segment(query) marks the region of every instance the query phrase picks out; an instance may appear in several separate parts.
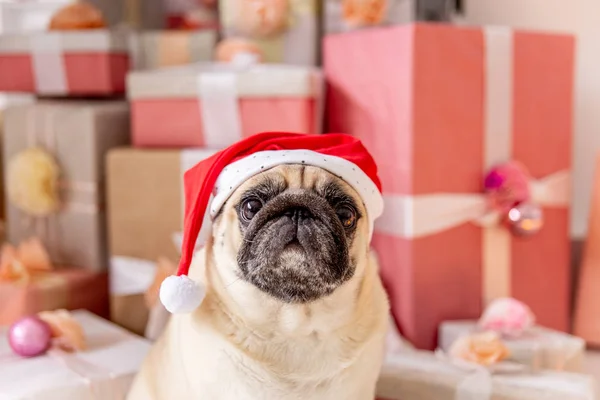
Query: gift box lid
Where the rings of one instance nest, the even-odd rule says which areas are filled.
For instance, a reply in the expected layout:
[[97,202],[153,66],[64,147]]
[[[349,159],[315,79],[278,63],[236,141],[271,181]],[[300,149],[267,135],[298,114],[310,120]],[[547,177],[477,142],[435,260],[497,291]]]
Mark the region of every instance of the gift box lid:
[[209,86],[213,89],[223,83],[223,87],[229,87],[228,82],[234,81],[238,97],[317,97],[322,91],[323,80],[321,70],[317,68],[298,66],[274,64],[258,64],[247,66],[223,63],[197,63],[191,65],[172,67],[149,71],[141,71],[129,73],[127,83],[129,99],[158,98],[203,97],[204,88]]
[[[72,313],[75,318],[83,327],[88,347],[85,351],[74,353],[57,353],[26,359],[13,354],[9,348],[7,340],[0,340],[0,385],[2,389],[1,398],[36,398],[53,399],[68,395],[81,396],[68,398],[85,398],[89,391],[93,389],[105,394],[110,393],[114,395],[116,390],[125,394],[132,379],[139,369],[151,345],[148,341],[129,332],[87,311],[79,310]],[[0,336],[6,336],[6,328],[0,328]],[[118,380],[112,385],[109,381]],[[120,377],[128,377],[124,381]]]
[[122,29],[109,30],[105,29],[99,29],[95,30],[67,31],[50,31],[0,35],[0,54],[29,53],[46,53],[67,52],[71,53],[97,51],[128,52],[130,47],[130,33]]

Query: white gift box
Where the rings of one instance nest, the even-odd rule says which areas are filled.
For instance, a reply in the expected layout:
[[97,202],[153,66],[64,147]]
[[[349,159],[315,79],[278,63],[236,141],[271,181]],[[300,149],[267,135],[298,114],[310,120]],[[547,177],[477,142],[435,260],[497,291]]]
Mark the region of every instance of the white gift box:
[[[82,326],[85,332],[88,349],[82,352],[68,353],[53,349],[45,355],[32,358],[22,358],[12,353],[7,340],[0,340],[0,400],[7,400],[120,400],[125,398],[134,378],[150,348],[150,343],[146,340],[129,333],[123,329],[86,311],[76,311],[72,314]],[[4,327],[0,329],[0,335],[6,338],[8,328]]]
[[424,351],[412,351],[389,355],[384,362],[377,386],[376,398],[390,400],[590,400],[597,399],[597,385],[593,377],[587,375],[567,372],[547,371],[533,373],[526,370],[519,372],[495,374],[482,367],[468,368],[439,357],[432,352]]
[[[510,353],[509,360],[524,364],[535,370],[543,369],[576,372],[581,372],[583,367],[583,359],[585,352],[585,342],[581,338],[539,326],[535,326],[516,338],[502,338]],[[477,321],[446,321],[441,324],[439,330],[439,347],[447,352],[454,341],[460,337],[471,333],[477,330]]]

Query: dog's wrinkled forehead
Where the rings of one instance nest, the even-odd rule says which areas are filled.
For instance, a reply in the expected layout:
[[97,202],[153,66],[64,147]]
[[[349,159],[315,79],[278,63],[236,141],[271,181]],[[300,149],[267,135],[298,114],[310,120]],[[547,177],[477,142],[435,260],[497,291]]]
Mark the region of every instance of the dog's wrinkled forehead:
[[340,178],[319,167],[292,164],[275,167],[257,175],[248,180],[236,190],[228,202],[228,207],[236,203],[243,197],[253,195],[267,201],[286,191],[310,191],[332,202],[344,201],[353,203],[363,212],[364,204],[354,189]]

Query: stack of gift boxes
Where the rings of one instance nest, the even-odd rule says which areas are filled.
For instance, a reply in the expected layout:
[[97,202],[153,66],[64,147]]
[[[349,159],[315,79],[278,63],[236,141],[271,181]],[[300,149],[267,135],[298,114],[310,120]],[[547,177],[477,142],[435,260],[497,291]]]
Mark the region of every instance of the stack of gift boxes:
[[[381,399],[593,399],[594,381],[581,372],[585,341],[570,335],[569,171],[571,163],[574,39],[566,35],[428,23],[410,23],[415,20],[444,21],[451,19],[453,1],[377,1],[327,0],[322,7],[316,0],[270,1],[223,0],[194,2],[168,1],[162,18],[178,30],[134,30],[120,26],[94,30],[74,29],[68,17],[53,31],[0,36],[0,91],[30,92],[40,96],[34,104],[11,107],[4,114],[3,152],[7,241],[0,265],[0,324],[9,325],[21,316],[49,309],[87,309],[135,333],[155,340],[169,317],[156,298],[161,279],[171,274],[178,260],[183,208],[182,174],[193,165],[243,137],[267,130],[320,133],[325,120],[325,132],[345,132],[360,138],[376,158],[384,189],[385,215],[377,221],[373,241],[395,321],[403,336],[420,350],[402,348],[388,354],[377,393]],[[577,331],[589,342],[600,342],[600,329],[593,325],[594,303],[593,277],[580,285]],[[156,28],[142,9],[144,2],[128,1],[122,13],[130,18],[130,27]],[[54,270],[41,272],[26,264],[31,248],[47,252]],[[593,276],[595,258],[591,244],[583,274]],[[497,324],[486,324],[484,310],[489,303]],[[131,360],[141,358],[148,347],[137,346]],[[88,314],[79,314],[85,325],[96,326]],[[94,2],[107,16],[112,11]],[[15,273],[17,263],[27,274]]]

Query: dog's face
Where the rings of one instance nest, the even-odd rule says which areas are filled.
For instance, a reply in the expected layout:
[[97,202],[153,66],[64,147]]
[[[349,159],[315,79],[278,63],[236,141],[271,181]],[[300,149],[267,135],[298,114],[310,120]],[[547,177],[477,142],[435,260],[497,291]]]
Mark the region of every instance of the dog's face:
[[212,247],[213,257],[220,266],[227,265],[225,274],[247,282],[259,290],[284,303],[307,303],[328,296],[355,276],[367,255],[368,247],[368,228],[366,210],[357,193],[345,182],[321,168],[301,165],[286,165],[271,169],[252,178],[234,192],[215,221],[214,236]]

